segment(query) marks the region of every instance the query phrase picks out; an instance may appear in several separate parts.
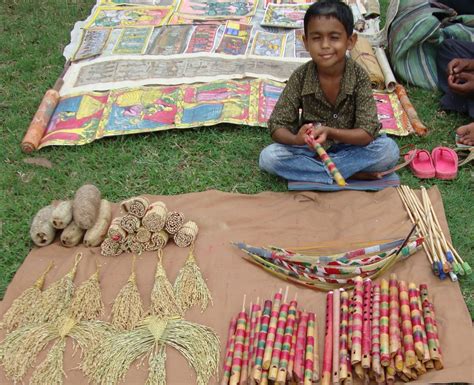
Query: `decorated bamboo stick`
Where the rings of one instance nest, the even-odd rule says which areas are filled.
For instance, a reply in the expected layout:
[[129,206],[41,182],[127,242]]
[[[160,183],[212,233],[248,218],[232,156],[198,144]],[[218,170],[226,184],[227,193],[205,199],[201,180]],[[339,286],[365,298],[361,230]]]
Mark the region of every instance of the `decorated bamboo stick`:
[[339,372],[339,380],[342,381],[346,379],[348,375],[348,370],[347,365],[349,353],[348,354],[347,338],[348,340],[347,330],[349,314],[348,303],[349,303],[349,299],[347,291],[341,291],[341,316],[340,335]]
[[339,355],[340,333],[340,319],[341,307],[340,298],[341,290],[335,290],[333,296],[333,349],[332,372],[332,379],[333,383],[339,383],[339,366],[340,360]]
[[395,274],[391,274],[389,282],[389,345],[390,353],[391,357],[394,357],[400,348],[401,344],[400,329],[399,323],[400,309],[399,300],[398,285],[397,278]]
[[318,326],[318,317],[315,313],[314,326],[314,353],[313,374],[313,378],[312,380],[314,383],[319,382],[320,379],[319,358]]
[[303,311],[301,314],[298,326],[296,345],[294,364],[293,371],[293,377],[296,382],[303,382],[304,374],[304,358],[306,343],[306,338],[308,319],[308,313]]
[[352,326],[353,322],[354,304],[354,291],[352,291],[350,295],[348,312],[349,316],[348,323],[348,328],[347,332],[348,336],[347,345],[349,357],[350,362],[350,358],[352,346]]
[[244,345],[246,326],[248,318],[245,310],[245,295],[244,297],[244,304],[242,310],[239,314],[237,319],[237,323],[235,337],[235,343],[233,356],[232,361],[231,375],[229,383],[231,385],[235,385],[239,384],[240,380],[240,376],[242,367],[242,360]]
[[439,370],[443,369],[444,366],[442,358],[442,350],[440,345],[436,318],[434,310],[434,306],[430,301],[429,305],[433,322],[434,332],[439,355],[440,356],[439,360],[434,361],[434,363],[435,369]]
[[293,331],[291,340],[291,344],[289,356],[288,361],[287,376],[287,380],[289,381],[293,381],[294,377],[294,363],[296,350],[297,334],[298,327],[301,317],[301,312],[297,311],[295,322],[293,327]]
[[279,366],[280,362],[280,356],[282,351],[283,339],[284,339],[286,322],[288,317],[289,305],[284,303],[280,306],[280,310],[277,325],[275,340],[272,352],[272,356],[268,379],[274,381],[277,379]]
[[262,369],[263,357],[268,330],[269,323],[271,314],[272,305],[272,301],[266,300],[265,302],[261,319],[256,352],[255,363],[252,374],[254,380],[258,383],[260,382],[262,375]]
[[233,317],[229,325],[227,340],[226,345],[226,354],[224,362],[223,375],[222,382],[221,380],[221,385],[227,385],[229,382],[232,364],[232,360],[233,356],[235,341],[235,333],[237,318]]
[[390,362],[386,369],[386,377],[385,375],[387,385],[391,385],[394,383],[395,379],[396,370],[395,365],[394,358],[392,358],[391,357]]
[[383,279],[381,281],[381,292],[380,315],[380,355],[381,365],[385,367],[389,366],[390,362],[389,337],[389,284],[387,280]]
[[281,352],[277,377],[276,379],[278,384],[286,384],[289,363],[290,353],[292,342],[293,330],[294,332],[297,313],[297,301],[293,299],[290,303],[285,329]]
[[352,341],[351,358],[351,362],[353,366],[361,361],[362,357],[362,337],[363,315],[363,279],[360,277],[356,277],[355,282],[353,300],[354,298],[354,306],[352,320]]
[[412,368],[416,363],[416,356],[414,348],[413,331],[411,319],[411,315],[409,303],[408,290],[407,286],[405,281],[399,281],[399,292],[400,308],[402,327],[403,338],[404,358],[404,363],[407,368]]
[[332,335],[333,331],[333,292],[331,291],[327,293],[326,320],[326,328],[323,360],[321,385],[329,385],[331,381],[332,363],[332,355],[333,339]]
[[346,358],[347,376],[345,380],[344,381],[344,385],[352,385],[353,381],[352,367],[350,354],[348,354]]
[[394,358],[395,364],[395,368],[397,372],[397,373],[401,373],[405,365],[404,362],[404,354],[402,353],[403,347],[402,343],[400,346],[400,347],[396,353]]
[[[241,370],[240,379],[239,383],[242,385],[247,383],[248,375],[249,354],[250,334],[250,330],[251,318],[247,318],[245,333],[243,349],[242,358],[242,365]],[[253,306],[251,302],[250,307],[251,310]]]
[[308,313],[308,321],[306,339],[306,344],[304,364],[304,376],[303,385],[312,385],[313,381],[314,356],[314,342],[315,338],[314,331],[315,321],[315,317],[314,313]]
[[371,358],[371,345],[372,341],[371,332],[371,324],[372,288],[372,281],[368,279],[364,281],[363,306],[363,320],[362,343],[362,368],[366,369],[370,368]]
[[418,288],[417,288],[416,292],[418,304],[418,308],[420,309],[421,317],[420,316],[421,321],[422,331],[422,338],[424,349],[424,356],[422,361],[426,364],[427,362],[431,360],[429,350],[427,339],[425,323],[424,321],[422,304],[420,296],[420,292]]
[[259,326],[260,313],[261,313],[260,299],[257,297],[257,303],[251,306],[250,328],[249,347],[249,357],[248,372],[248,376],[251,377],[252,370],[255,360],[254,354],[255,352],[258,338]]
[[414,346],[415,352],[419,360],[423,360],[424,356],[423,334],[422,329],[421,319],[422,317],[420,309],[418,305],[417,287],[414,283],[410,283],[408,287],[409,302],[411,317],[413,332]]
[[423,313],[426,331],[430,356],[431,360],[433,360],[436,366],[440,367],[440,362],[442,365],[442,360],[437,332],[434,322],[434,317],[432,309],[431,304],[428,298],[428,290],[427,285],[421,283],[420,288],[420,294],[422,303]]
[[268,383],[268,371],[266,370],[265,369],[262,373],[261,379],[260,381],[260,385],[268,385],[269,381]]
[[372,357],[372,370],[377,374],[375,375],[380,376],[383,371],[381,366],[380,355],[380,293],[381,289],[380,284],[374,282],[373,289],[373,298],[372,321],[372,347],[371,351]]
[[263,363],[262,365],[263,369],[268,370],[270,367],[272,355],[273,346],[275,341],[277,324],[279,315],[280,306],[282,298],[281,288],[280,291],[274,295],[273,306],[271,312],[270,322],[268,327],[268,331],[266,339],[265,348],[263,358]]

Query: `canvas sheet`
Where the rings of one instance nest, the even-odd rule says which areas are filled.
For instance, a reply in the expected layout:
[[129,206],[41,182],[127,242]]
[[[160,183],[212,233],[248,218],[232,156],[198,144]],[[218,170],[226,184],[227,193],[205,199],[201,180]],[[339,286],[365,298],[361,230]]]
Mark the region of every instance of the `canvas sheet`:
[[109,90],[127,87],[135,87],[143,85],[172,85],[230,79],[241,79],[245,77],[249,77],[279,81],[286,81],[296,68],[306,61],[303,59],[292,59],[286,58],[284,61],[278,58],[265,57],[194,54],[182,54],[184,55],[157,56],[146,58],[134,55],[126,55],[119,57],[107,57],[88,62],[73,63],[64,77],[64,83],[60,91],[61,96],[81,92]]
[[103,137],[166,130],[174,128],[186,128],[213,125],[220,123],[230,123],[264,127],[285,84],[274,82],[254,79],[239,81],[220,81],[202,84],[127,89],[101,93],[96,92],[69,96],[61,100],[52,117],[39,148],[51,145],[76,145],[89,143]]
[[[213,328],[221,338],[221,352],[224,351],[229,320],[241,310],[243,295],[247,294],[247,301],[270,298],[280,288],[289,287],[289,299],[297,293],[300,307],[315,313],[318,319],[318,334],[321,361],[324,335],[325,293],[319,292],[280,280],[241,258],[242,253],[230,244],[234,241],[243,241],[252,245],[305,246],[329,243],[334,245],[334,251],[345,249],[350,242],[372,241],[406,236],[412,225],[394,188],[374,193],[344,191],[329,194],[308,192],[278,193],[266,192],[255,195],[235,194],[211,191],[172,196],[148,196],[151,201],[161,200],[172,210],[179,210],[200,226],[194,254],[213,296],[214,305],[201,314],[198,308],[188,311],[184,318]],[[425,253],[421,251],[394,266],[384,277],[393,272],[402,280],[428,284],[430,296],[435,307],[445,367],[441,372],[432,370],[420,377],[418,383],[474,382],[472,341],[473,337],[472,323],[458,284],[447,280],[441,281],[432,274]],[[118,257],[101,257],[98,248],[87,249],[80,247],[69,249],[61,247],[57,241],[50,246],[33,249],[17,272],[7,290],[0,308],[1,316],[15,299],[33,283],[50,262],[54,261],[54,267],[46,277],[45,288],[66,274],[72,267],[75,253],[81,250],[84,254],[74,282],[78,285],[96,272],[96,260],[100,267],[100,278],[106,317],[110,315],[111,303],[130,275],[131,254],[123,254]],[[167,348],[167,385],[195,385],[195,375],[182,356],[172,349]],[[137,283],[145,306],[149,306],[156,262],[154,254],[145,252],[137,260]],[[72,343],[68,338],[65,356],[65,385],[82,385],[88,382],[78,369],[80,354],[72,355]],[[164,250],[163,263],[169,279],[173,282],[189,251],[170,244]],[[130,368],[123,384],[132,385],[146,383],[147,360],[143,366]],[[439,191],[433,187],[429,193],[443,229],[449,234]],[[0,369],[0,384],[9,383]],[[44,359],[46,352],[42,351],[36,364]],[[217,379],[211,379],[210,385],[219,384]],[[118,204],[113,208],[118,216]]]

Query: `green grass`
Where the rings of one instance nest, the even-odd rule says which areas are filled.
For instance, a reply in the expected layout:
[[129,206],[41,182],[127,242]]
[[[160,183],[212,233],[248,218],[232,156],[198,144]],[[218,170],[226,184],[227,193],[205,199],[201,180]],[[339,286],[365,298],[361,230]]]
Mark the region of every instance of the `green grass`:
[[[267,131],[261,128],[241,127],[226,125],[215,127],[127,136],[104,139],[85,146],[66,147],[51,147],[28,156],[20,151],[19,143],[46,90],[53,85],[63,66],[62,48],[69,42],[69,35],[75,21],[85,19],[96,1],[31,0],[4,1],[0,9],[0,118],[1,125],[0,222],[1,239],[0,262],[0,298],[32,245],[28,233],[30,220],[37,210],[54,199],[71,197],[76,189],[86,182],[94,182],[108,199],[115,201],[142,193],[159,194],[175,194],[210,189],[246,193],[257,193],[265,190],[286,191],[285,182],[259,171],[257,165],[258,153],[270,140]],[[437,185],[441,190],[453,240],[459,251],[473,266],[474,210],[472,187],[472,165],[461,169],[458,178],[453,182],[431,181],[423,182],[425,186]],[[467,122],[467,118],[459,115],[443,115],[438,110],[438,93],[408,88],[409,94],[422,120],[431,128],[427,138],[408,137],[396,140],[401,146],[410,143],[429,149],[439,145],[454,145],[454,128]],[[462,289],[471,314],[474,315],[473,276],[461,280]],[[24,158],[41,157],[52,161],[53,167],[49,169],[25,163]],[[421,184],[407,169],[400,172],[402,182],[416,188]]]

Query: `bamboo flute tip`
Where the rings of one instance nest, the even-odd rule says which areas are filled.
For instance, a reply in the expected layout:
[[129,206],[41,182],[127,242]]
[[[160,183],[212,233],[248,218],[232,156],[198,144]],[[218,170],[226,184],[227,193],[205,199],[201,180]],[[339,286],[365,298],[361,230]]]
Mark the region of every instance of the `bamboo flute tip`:
[[258,295],[256,303],[258,305],[260,305],[260,298]]
[[283,303],[286,303],[288,295],[289,290],[289,286],[287,285],[285,289],[284,300],[283,298]]
[[245,310],[246,296],[246,294],[244,294],[242,306],[242,312],[246,311]]

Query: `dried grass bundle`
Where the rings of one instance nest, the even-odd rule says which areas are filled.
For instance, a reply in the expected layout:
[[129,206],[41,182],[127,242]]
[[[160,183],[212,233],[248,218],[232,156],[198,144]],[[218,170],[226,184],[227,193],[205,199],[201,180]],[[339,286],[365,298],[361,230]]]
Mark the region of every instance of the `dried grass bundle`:
[[175,293],[172,286],[167,277],[162,264],[162,259],[163,253],[160,249],[157,254],[157,264],[154,285],[151,294],[151,303],[149,313],[162,318],[181,317],[183,313],[175,297]]
[[142,225],[149,230],[153,232],[159,232],[164,228],[168,212],[165,204],[161,201],[157,201],[150,205],[150,207],[148,211],[145,215],[142,220]]
[[121,208],[130,214],[134,215],[138,218],[143,218],[143,217],[147,211],[150,204],[147,198],[143,197],[134,197],[121,203]]
[[63,369],[64,354],[66,343],[65,338],[59,338],[54,344],[48,353],[44,361],[36,368],[31,377],[30,381],[30,385],[59,385],[63,384],[63,377],[65,373]]
[[188,256],[184,266],[182,267],[174,284],[174,289],[177,301],[183,312],[195,305],[200,305],[202,313],[207,307],[210,300],[212,305],[212,299],[211,294],[203,277],[199,267],[197,266],[194,254],[194,245],[192,245]]
[[167,218],[165,224],[165,228],[168,233],[173,235],[174,234],[183,226],[185,218],[184,214],[180,212],[173,211],[168,213]]
[[43,287],[46,275],[54,265],[51,261],[47,268],[41,276],[37,280],[32,287],[25,290],[20,296],[15,299],[10,307],[4,315],[1,325],[2,328],[6,328],[8,332],[18,328],[32,321],[34,315],[38,310],[37,306],[40,302],[42,292],[41,291]]
[[136,232],[140,226],[140,219],[133,215],[129,214],[128,214],[124,216],[123,216],[120,222],[120,225],[127,233],[132,234]]
[[161,249],[163,249],[166,245],[169,239],[169,235],[166,231],[162,230],[157,233],[152,233],[150,241],[147,245],[146,248],[147,251],[155,251]]
[[120,224],[123,217],[117,217],[112,220],[112,221],[107,233],[107,236],[116,242],[120,242],[124,240],[127,236],[127,232],[122,228]]
[[132,330],[144,316],[143,304],[137,287],[135,270],[136,256],[133,256],[132,267],[132,272],[126,284],[121,289],[113,303],[111,314],[111,321],[114,327],[120,330]]
[[117,256],[121,254],[122,254],[123,250],[122,249],[122,245],[118,242],[115,241],[110,238],[105,238],[101,245],[101,254],[104,256]]
[[77,289],[74,297],[71,303],[70,317],[76,320],[92,320],[100,318],[104,311],[104,305],[102,300],[99,279],[99,271],[97,267],[97,271]]
[[187,221],[178,231],[173,237],[175,244],[179,247],[187,247],[194,243],[198,233],[198,225],[192,221]]
[[142,226],[137,231],[135,237],[138,242],[143,243],[149,242],[151,238],[152,233],[149,230]]
[[123,251],[127,252],[129,251],[135,254],[136,254],[140,255],[145,249],[145,245],[137,241],[135,235],[131,235],[129,234],[122,244],[121,246]]

